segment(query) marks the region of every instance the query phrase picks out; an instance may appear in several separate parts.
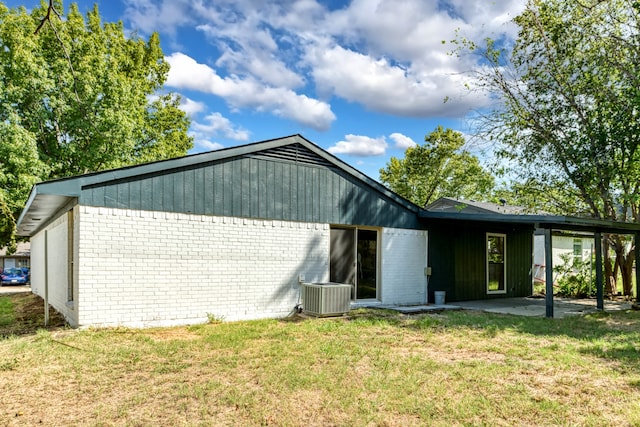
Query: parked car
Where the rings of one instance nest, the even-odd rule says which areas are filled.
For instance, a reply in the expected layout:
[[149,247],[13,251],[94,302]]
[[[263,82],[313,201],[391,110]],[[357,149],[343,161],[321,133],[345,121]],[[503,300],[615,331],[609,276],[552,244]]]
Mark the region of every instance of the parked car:
[[3,271],[0,275],[0,285],[23,285],[28,284],[29,280],[29,275],[20,268],[8,268]]
[[20,268],[27,277],[27,283],[30,283],[30,268],[28,267],[22,267]]

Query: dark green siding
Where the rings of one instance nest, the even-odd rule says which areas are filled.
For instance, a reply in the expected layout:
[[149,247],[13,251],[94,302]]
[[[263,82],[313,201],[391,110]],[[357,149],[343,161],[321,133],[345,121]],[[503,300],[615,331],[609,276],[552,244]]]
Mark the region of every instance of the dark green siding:
[[252,156],[241,156],[183,169],[179,169],[98,184],[83,188],[80,203],[93,206],[256,218],[312,222],[408,228],[424,228],[418,219],[416,213],[340,169],[327,165]]
[[[444,222],[431,222],[429,229],[429,264],[433,269],[429,284],[430,298],[433,302],[433,291],[446,291],[446,300],[450,302],[458,301],[529,296],[532,290],[532,280],[531,273],[533,250],[533,227],[509,227],[499,224],[474,225],[465,221],[458,221],[454,223]],[[506,234],[507,294],[486,294],[486,234],[488,233]]]

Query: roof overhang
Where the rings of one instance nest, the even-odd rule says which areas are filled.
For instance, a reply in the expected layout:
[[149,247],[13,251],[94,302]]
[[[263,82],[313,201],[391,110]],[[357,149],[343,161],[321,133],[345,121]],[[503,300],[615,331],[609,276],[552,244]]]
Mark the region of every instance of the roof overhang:
[[565,216],[547,215],[507,214],[477,214],[454,212],[436,212],[423,210],[419,214],[420,218],[425,220],[442,221],[462,221],[486,223],[498,223],[529,226],[536,228],[558,230],[566,230],[580,232],[593,232],[624,234],[631,234],[640,233],[640,223],[635,223],[619,222],[600,219]]
[[17,222],[17,235],[28,237],[32,236],[36,233],[53,219],[57,217],[59,212],[68,208],[68,206],[74,204],[79,196],[81,188],[72,181],[51,181],[34,185],[23,210]]
[[75,201],[75,197],[55,195],[36,195],[31,201],[30,205],[24,209],[17,223],[17,235],[22,236],[32,236],[44,226],[57,216],[56,214]]

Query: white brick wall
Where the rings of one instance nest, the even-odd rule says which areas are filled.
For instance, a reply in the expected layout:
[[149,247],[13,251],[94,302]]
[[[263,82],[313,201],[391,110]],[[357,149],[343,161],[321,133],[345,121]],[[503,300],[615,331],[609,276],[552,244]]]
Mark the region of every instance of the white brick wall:
[[[307,282],[326,282],[329,276],[329,224],[321,224],[206,216],[77,206],[74,210],[74,238],[74,302],[67,301],[68,271],[67,241],[68,237],[68,216],[64,214],[46,228],[49,242],[49,302],[66,317],[72,326],[96,325],[101,326],[159,326],[205,322],[208,315],[227,320],[279,317],[288,315],[299,301],[300,291],[298,276],[303,274]],[[384,304],[420,304],[425,302],[427,231],[386,228],[381,231],[380,297]],[[32,238],[32,290],[44,298],[44,230]]]
[[[69,235],[67,212],[65,212],[43,230],[31,238],[31,291],[44,299],[47,297],[50,305],[63,314],[71,325],[77,325],[77,312],[73,303],[68,301],[69,261],[68,243]],[[76,207],[73,212],[76,217],[78,211]],[[45,251],[45,240],[49,249]],[[45,258],[45,252],[48,256],[48,264]]]
[[406,305],[426,303],[426,295],[427,279],[424,273],[427,261],[427,230],[414,230],[385,228],[382,232],[382,240],[381,244],[382,258],[381,274],[382,278],[381,289],[381,301],[386,304],[399,304]]
[[306,281],[328,281],[329,226],[325,224],[303,223],[114,209],[81,206],[79,218],[79,246],[77,275],[80,289],[77,301],[79,305],[78,325],[158,326],[204,322],[209,314],[227,320],[251,319],[284,316],[290,313],[298,302],[300,288],[297,277],[304,273]]

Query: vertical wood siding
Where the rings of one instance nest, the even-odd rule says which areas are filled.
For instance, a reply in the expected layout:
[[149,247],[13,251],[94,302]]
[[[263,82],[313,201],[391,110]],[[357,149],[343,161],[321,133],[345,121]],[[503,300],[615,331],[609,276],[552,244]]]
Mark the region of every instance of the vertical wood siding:
[[[532,289],[532,278],[531,273],[533,250],[533,229],[528,227],[506,227],[501,224],[488,224],[484,227],[468,224],[462,221],[454,223],[439,223],[429,228],[429,265],[434,266],[429,283],[430,298],[433,302],[433,291],[446,291],[446,301],[458,301],[530,296]],[[486,285],[486,232],[506,234],[507,247],[506,251],[507,271],[507,294],[487,294]]]
[[81,203],[92,206],[230,216],[341,224],[349,224],[406,228],[423,228],[415,213],[340,169],[328,165],[304,163],[279,159],[243,156],[184,169],[176,170],[83,188]]

